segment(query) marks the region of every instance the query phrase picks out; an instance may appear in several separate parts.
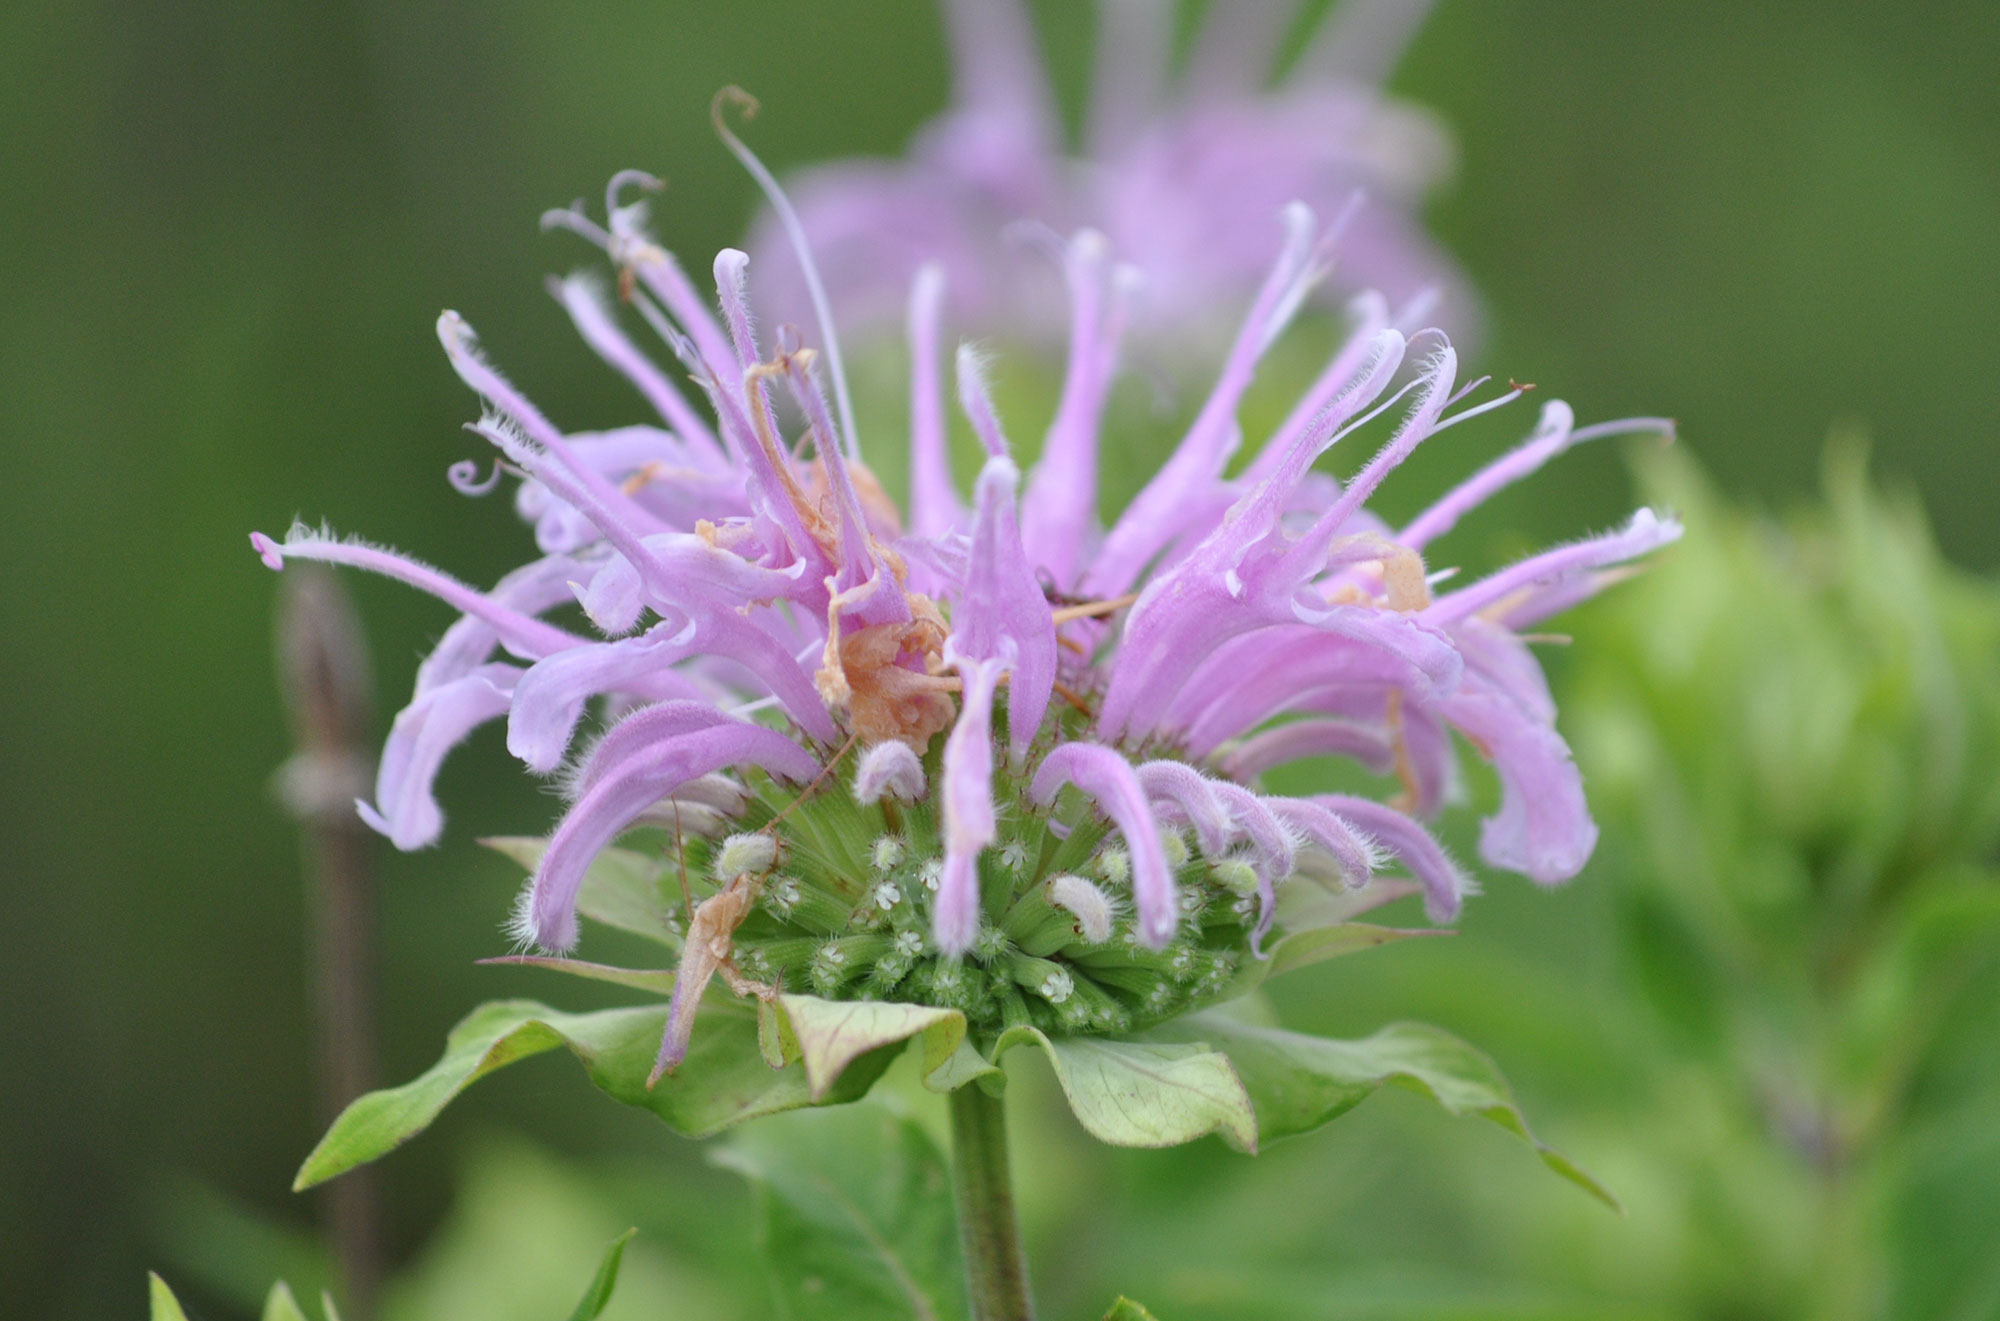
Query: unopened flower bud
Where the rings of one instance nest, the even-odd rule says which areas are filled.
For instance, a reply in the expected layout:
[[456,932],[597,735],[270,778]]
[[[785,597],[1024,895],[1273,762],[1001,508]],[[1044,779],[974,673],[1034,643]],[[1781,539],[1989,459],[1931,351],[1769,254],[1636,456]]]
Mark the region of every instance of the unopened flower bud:
[[914,803],[925,796],[926,782],[921,761],[907,744],[893,739],[871,746],[860,757],[853,788],[855,799],[862,804],[872,804],[887,798]]
[[1095,945],[1103,943],[1110,938],[1113,924],[1113,911],[1110,899],[1103,891],[1086,879],[1070,874],[1061,874],[1048,881],[1047,892],[1052,903],[1066,910],[1076,918],[1076,929],[1086,943]]
[[742,875],[761,875],[772,870],[776,865],[778,848],[776,838],[769,833],[735,833],[723,840],[714,855],[713,870],[718,879],[726,881]]
[[1212,867],[1213,878],[1222,887],[1239,896],[1255,895],[1259,887],[1259,877],[1251,863],[1238,858],[1225,858],[1214,863]]

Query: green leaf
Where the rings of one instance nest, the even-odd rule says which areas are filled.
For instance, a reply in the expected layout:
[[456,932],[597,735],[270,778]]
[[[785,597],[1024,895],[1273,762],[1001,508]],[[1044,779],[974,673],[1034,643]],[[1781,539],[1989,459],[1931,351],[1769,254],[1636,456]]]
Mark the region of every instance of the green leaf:
[[1205,1046],[1154,1041],[1121,1041],[1093,1038],[1050,1038],[1034,1027],[1020,1026],[1006,1030],[994,1045],[994,1059],[1016,1045],[1035,1044],[1045,1052],[1076,1118],[1093,1137],[1118,1146],[1163,1147],[1189,1142],[1215,1131],[1239,1149],[1255,1151],[1258,1139],[1257,1116],[1230,1060]]
[[981,1053],[968,1037],[960,1041],[953,1053],[941,1064],[923,1074],[923,1083],[929,1090],[940,1093],[948,1093],[970,1083],[984,1079],[993,1079],[995,1085],[1004,1084],[1004,1073]]
[[[609,847],[600,851],[587,870],[578,894],[577,909],[582,915],[600,923],[638,935],[678,950],[682,942],[680,926],[661,899],[668,869],[665,862],[631,850]],[[531,873],[537,869],[549,841],[531,837],[491,837],[480,842],[511,859]]]
[[1157,1321],[1153,1314],[1142,1305],[1122,1295],[1116,1300],[1111,1308],[1104,1316],[1103,1321]]
[[1148,1036],[1211,1046],[1227,1055],[1255,1107],[1257,1131],[1266,1142],[1311,1131],[1347,1112],[1386,1083],[1430,1097],[1451,1115],[1484,1117],[1531,1143],[1547,1167],[1618,1210],[1618,1200],[1595,1179],[1532,1134],[1503,1075],[1489,1057],[1443,1030],[1420,1023],[1393,1024],[1369,1037],[1345,1042],[1248,1024],[1205,1012],[1164,1024]]
[[915,1321],[954,1321],[968,1314],[951,1183],[943,1155],[919,1125],[881,1106],[867,1104],[838,1110],[801,1113],[742,1130],[715,1156],[716,1162],[749,1178],[756,1192],[759,1237],[780,1314],[800,1318],[908,1319]]
[[1405,929],[1358,922],[1348,922],[1332,926],[1313,928],[1287,934],[1272,946],[1267,976],[1274,977],[1305,966],[1407,939],[1448,936],[1454,934],[1450,929]]
[[149,1273],[150,1321],[188,1321],[186,1314],[168,1285],[157,1273]]
[[1290,931],[1271,945],[1269,959],[1248,960],[1217,997],[1226,1000],[1251,993],[1269,979],[1309,965],[1412,938],[1453,935],[1451,929],[1406,929],[1359,922],[1338,922]]
[[[712,998],[704,1008],[684,1063],[650,1090],[645,1086],[664,1026],[665,1006],[566,1014],[527,1000],[492,1002],[477,1009],[451,1031],[440,1062],[412,1083],[360,1097],[343,1112],[300,1170],[294,1188],[302,1190],[383,1155],[426,1128],[452,1099],[475,1081],[500,1067],[558,1047],[566,1047],[583,1062],[592,1083],[614,1099],[650,1111],[684,1136],[704,1137],[747,1119],[816,1103],[799,1064],[773,1071],[759,1053],[756,1013],[736,1000]],[[835,1085],[821,1091],[817,1099],[832,1104],[852,1100],[865,1092],[891,1060],[886,1052],[850,1066]]]
[[633,1226],[609,1244],[594,1276],[584,1295],[570,1315],[569,1321],[596,1321],[608,1304],[616,1284],[625,1248],[638,1231]]
[[656,993],[664,997],[671,997],[675,978],[675,971],[629,969],[586,961],[552,956],[514,955],[477,960],[481,966],[516,966],[533,967]]
[[778,997],[796,1041],[815,1100],[827,1094],[853,1060],[886,1046],[918,1038],[923,1054],[922,1069],[926,1085],[935,1091],[950,1091],[977,1077],[999,1072],[974,1053],[969,1061],[960,1050],[966,1043],[966,1022],[960,1011],[896,1002],[870,1001],[831,1001],[810,996],[786,994]]
[[309,1321],[287,1284],[281,1281],[273,1285],[267,1297],[261,1315],[261,1321]]

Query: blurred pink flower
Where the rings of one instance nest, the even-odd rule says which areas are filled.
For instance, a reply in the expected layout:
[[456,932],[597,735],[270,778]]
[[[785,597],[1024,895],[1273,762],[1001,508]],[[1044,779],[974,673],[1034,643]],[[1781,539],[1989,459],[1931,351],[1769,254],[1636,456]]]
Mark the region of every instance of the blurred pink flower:
[[[1156,0],[1101,0],[1097,61],[1081,152],[1071,151],[1046,78],[1034,26],[1020,0],[942,0],[955,71],[952,103],[920,131],[903,160],[847,160],[807,167],[787,182],[835,308],[846,322],[879,323],[899,311],[898,289],[927,261],[948,273],[955,316],[982,328],[1056,332],[1062,323],[1060,293],[1020,251],[1023,238],[1095,228],[1143,279],[1146,335],[1212,344],[1215,323],[1255,287],[1267,265],[1273,219],[1287,202],[1302,201],[1323,217],[1342,217],[1341,267],[1323,288],[1338,296],[1375,288],[1395,306],[1439,296],[1461,338],[1474,316],[1470,295],[1450,259],[1424,235],[1414,211],[1451,166],[1450,140],[1428,113],[1385,97],[1380,82],[1428,7],[1427,0],[1348,0],[1314,31],[1299,57],[1274,79],[1282,45],[1298,15],[1290,0],[1216,0],[1179,76],[1169,76],[1174,5]],[[803,318],[809,309],[800,269],[777,217],[766,213],[752,236],[763,305],[780,318]]]

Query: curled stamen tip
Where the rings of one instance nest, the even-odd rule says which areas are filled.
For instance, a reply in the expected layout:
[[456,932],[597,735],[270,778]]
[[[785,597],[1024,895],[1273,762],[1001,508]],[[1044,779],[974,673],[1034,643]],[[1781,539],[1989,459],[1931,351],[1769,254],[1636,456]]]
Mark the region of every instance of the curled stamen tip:
[[725,137],[733,136],[724,119],[724,107],[731,105],[736,106],[746,121],[755,118],[761,107],[759,100],[740,86],[730,83],[719,89],[711,99],[711,119],[717,131]]
[[1521,393],[1531,392],[1537,388],[1536,382],[1519,382],[1510,377],[1508,382],[1510,390]]
[[469,458],[452,463],[447,471],[447,479],[456,492],[469,497],[479,497],[491,493],[498,485],[502,476],[502,466],[496,458],[489,476],[482,480],[478,476],[478,464]]
[[584,203],[583,198],[578,198],[567,207],[551,208],[543,212],[539,218],[539,226],[544,232],[558,228],[566,228],[582,218]]
[[252,532],[249,537],[253,548],[267,567],[275,571],[281,571],[285,566],[283,551],[279,544],[261,532]]
[[607,213],[619,209],[619,195],[626,187],[635,187],[644,192],[657,192],[665,188],[665,181],[647,171],[638,169],[626,169],[615,173],[607,184],[606,193]]

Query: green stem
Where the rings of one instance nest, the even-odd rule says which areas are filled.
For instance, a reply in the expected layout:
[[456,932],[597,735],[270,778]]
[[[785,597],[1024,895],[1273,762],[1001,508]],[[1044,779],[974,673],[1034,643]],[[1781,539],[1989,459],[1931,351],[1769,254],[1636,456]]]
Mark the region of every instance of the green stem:
[[1032,1321],[1033,1314],[1012,1191],[1003,1100],[989,1095],[976,1083],[959,1088],[950,1094],[954,1181],[962,1244],[968,1273],[974,1321]]

